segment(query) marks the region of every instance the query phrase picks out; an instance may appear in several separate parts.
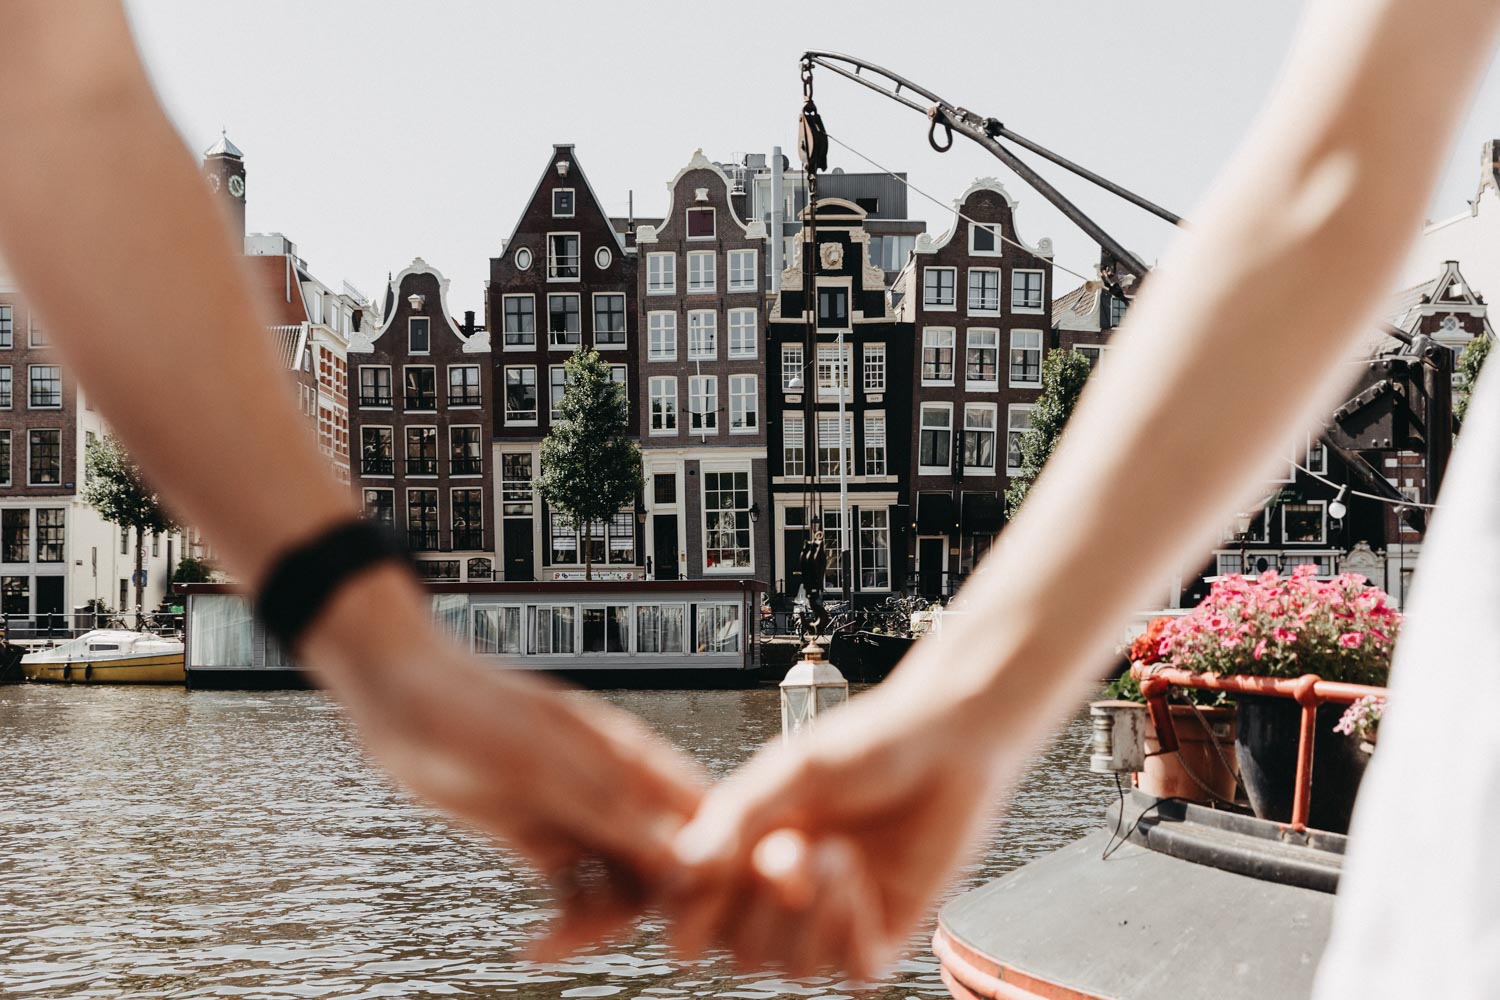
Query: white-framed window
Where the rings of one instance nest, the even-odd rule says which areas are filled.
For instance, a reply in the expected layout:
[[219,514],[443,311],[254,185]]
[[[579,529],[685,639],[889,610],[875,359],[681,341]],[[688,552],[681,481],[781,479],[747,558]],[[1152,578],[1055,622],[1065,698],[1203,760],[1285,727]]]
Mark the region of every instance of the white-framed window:
[[737,360],[755,359],[757,355],[757,311],[752,308],[733,308],[728,311],[728,358]]
[[690,310],[688,314],[688,345],[687,356],[688,360],[715,360],[717,356],[717,313],[712,310]]
[[676,435],[678,427],[678,391],[677,378],[673,376],[654,376],[649,379],[649,401],[651,417],[650,433],[654,435]]
[[[0,409],[11,409],[13,405],[13,370],[11,365],[0,366]],[[386,393],[386,405],[389,405],[389,391]],[[387,367],[387,385],[389,380],[389,371]]]
[[452,529],[452,546],[455,551],[484,549],[484,517],[483,491],[476,487],[450,489],[450,514]]
[[503,329],[502,350],[532,349],[536,342],[536,311],[535,296],[531,294],[507,294],[502,297],[503,319]]
[[[818,412],[817,417],[817,451],[818,475],[824,477],[835,477],[840,475],[840,428],[839,415],[835,412]],[[846,413],[842,426],[842,454],[847,474],[853,474],[853,437],[852,416]]]
[[423,365],[408,365],[403,367],[404,387],[404,404],[406,410],[431,411],[437,409],[436,370],[435,366]]
[[1001,237],[1001,226],[997,224],[985,224],[971,223],[969,227],[969,251],[972,256],[1000,256],[1003,252],[1003,245]]
[[1109,324],[1111,328],[1118,327],[1123,323],[1129,304],[1127,300],[1111,295],[1109,303]]
[[701,603],[695,605],[695,651],[702,653],[736,653],[740,651],[741,636],[740,607],[734,604],[713,604]]
[[1027,388],[1041,386],[1042,332],[1037,330],[1012,330],[1010,337],[1009,386]]
[[28,346],[37,348],[50,346],[50,341],[45,328],[34,310],[28,318]]
[[[577,653],[577,608],[569,605],[528,605],[526,609],[527,615],[527,652],[534,655],[573,654]],[[573,541],[575,548],[574,555],[576,560],[576,537]]]
[[1328,471],[1328,454],[1327,449],[1323,441],[1309,435],[1306,453],[1306,467],[1311,474],[1326,475]]
[[1007,438],[1006,469],[1007,475],[1014,476],[1022,470],[1022,441],[1031,428],[1031,417],[1034,404],[1010,404],[1007,413]]
[[866,412],[864,419],[864,474],[868,476],[885,476],[887,471],[886,418],[884,412]]
[[395,525],[394,510],[394,488],[364,487],[362,491],[362,507],[364,516],[384,526],[389,530],[394,530]]
[[509,425],[536,425],[538,419],[537,370],[535,366],[508,366],[504,368],[505,382],[505,423]]
[[687,652],[686,641],[686,606],[681,604],[641,604],[636,606],[637,653],[680,654]]
[[548,295],[549,315],[549,348],[575,350],[581,343],[580,295],[576,293],[552,293]]
[[754,374],[733,374],[728,376],[730,425],[729,430],[731,434],[754,434],[759,427],[758,400],[758,377]]
[[558,218],[572,218],[575,214],[575,193],[573,188],[560,188],[553,189],[552,198],[552,216]]
[[1284,544],[1326,544],[1327,538],[1326,501],[1308,501],[1300,503],[1287,503],[1282,505],[1282,535]]
[[968,273],[968,313],[974,315],[994,316],[1000,313],[1000,281],[1001,271],[997,268],[969,268]]
[[390,476],[394,474],[394,429],[390,426],[365,425],[360,428],[360,474],[366,476]]
[[923,267],[923,307],[930,310],[956,310],[956,267]]
[[886,387],[886,345],[882,343],[866,343],[862,347],[863,386],[865,391],[871,393],[884,392]]
[[805,385],[804,374],[804,354],[802,344],[784,343],[781,348],[781,357],[782,363],[781,380],[783,392],[801,392]]
[[1045,305],[1044,294],[1044,272],[1040,270],[1022,269],[1013,269],[1012,274],[1012,310],[1016,312],[1039,313],[1043,311]]
[[937,475],[949,474],[952,468],[953,410],[951,403],[923,403],[920,407],[919,440],[919,470],[920,474]]
[[687,239],[692,240],[713,239],[716,235],[716,227],[715,208],[694,207],[686,209],[686,229]]
[[805,473],[805,428],[803,414],[794,412],[785,412],[783,416],[782,434],[783,442],[783,475],[790,477],[802,477]]
[[61,367],[56,365],[30,365],[28,369],[29,392],[28,397],[28,409],[59,409],[62,405]]
[[728,292],[752,292],[757,290],[758,284],[757,259],[757,249],[746,249],[732,250],[728,252]]
[[1074,346],[1073,350],[1083,356],[1089,364],[1091,369],[1097,368],[1102,356],[1104,349],[1103,345],[1084,345],[1080,344]]
[[955,332],[954,328],[926,327],[923,331],[921,382],[923,386],[955,386],[954,358],[955,346]]
[[695,375],[689,377],[689,428],[692,433],[713,434],[718,432],[717,416],[718,410],[717,376],[710,375],[706,376]]
[[966,474],[993,475],[995,471],[995,459],[997,408],[994,403],[969,403],[964,406],[963,463]]
[[675,361],[677,356],[677,313],[670,311],[654,311],[648,312],[648,361]]
[[824,534],[824,546],[828,556],[828,564],[824,580],[824,589],[828,591],[838,591],[842,589],[842,581],[841,572],[843,564],[844,536],[841,510],[836,506],[823,508],[821,520]]
[[657,295],[676,294],[676,273],[675,268],[676,254],[672,252],[653,252],[647,254],[648,279],[647,288],[647,295]]
[[597,269],[606,270],[612,262],[613,258],[611,250],[606,247],[600,247],[596,249],[594,258]]
[[415,355],[424,355],[430,353],[431,346],[430,327],[430,320],[426,317],[410,317],[408,323],[408,353]]
[[533,255],[531,249],[524,246],[520,246],[515,251],[513,256],[514,264],[519,271],[526,271],[530,269],[533,261]]
[[507,655],[521,655],[524,648],[523,606],[475,605],[472,610],[472,651],[477,654]]
[[361,406],[382,407],[391,407],[393,402],[392,371],[389,365],[359,367],[359,402]]
[[12,349],[14,344],[14,313],[13,306],[6,304],[0,304],[0,349]]
[[480,367],[476,365],[448,365],[448,395],[447,402],[450,407],[474,407],[482,404],[482,393],[480,385]]
[[820,397],[837,399],[843,390],[851,387],[851,370],[852,344],[845,344],[841,347],[836,342],[817,345],[817,361],[818,393]]
[[631,651],[630,637],[632,612],[630,605],[586,605],[581,608],[582,638],[581,651],[585,654],[625,654]]
[[848,283],[820,286],[817,290],[818,314],[818,328],[831,330],[850,329],[850,316],[849,305],[850,289]]
[[624,293],[593,293],[593,301],[595,346],[605,349],[624,349],[626,345],[626,297]]
[[860,589],[866,591],[890,590],[891,583],[890,521],[888,508],[861,508],[859,515],[859,555]]
[[405,430],[405,471],[407,476],[437,476],[439,471],[438,456],[438,439],[436,426],[422,426],[406,425]]
[[549,281],[577,281],[580,276],[580,237],[578,233],[549,233],[547,237],[547,272]]
[[568,377],[565,366],[559,365],[549,366],[549,415],[551,420],[555,421],[560,419],[560,404],[565,393],[568,382]]
[[717,471],[706,469],[702,472],[704,520],[704,571],[741,570],[751,568],[753,561],[753,527],[750,514],[752,503],[749,472],[745,471]]
[[628,405],[630,393],[629,370],[625,364],[610,364],[610,380],[621,388],[621,398]]
[[994,391],[999,389],[998,364],[999,330],[987,328],[972,328],[967,333],[965,387],[972,391]]
[[690,251],[687,255],[687,294],[712,293],[716,291],[716,253],[712,251]]

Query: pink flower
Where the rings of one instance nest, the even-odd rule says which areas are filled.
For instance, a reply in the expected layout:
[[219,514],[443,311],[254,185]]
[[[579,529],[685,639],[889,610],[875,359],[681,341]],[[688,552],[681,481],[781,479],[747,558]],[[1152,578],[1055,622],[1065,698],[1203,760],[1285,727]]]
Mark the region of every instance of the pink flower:
[[1267,648],[1267,643],[1265,639],[1260,639],[1254,647],[1253,654],[1254,659],[1258,660],[1262,659],[1266,652]]
[[1221,643],[1222,647],[1226,649],[1233,649],[1237,647],[1241,644],[1242,640],[1238,635],[1231,635],[1224,638]]
[[1169,656],[1172,651],[1173,645],[1173,638],[1170,636],[1162,638],[1158,646],[1158,655],[1162,657]]
[[1279,642],[1286,643],[1293,643],[1297,641],[1298,637],[1297,633],[1285,628],[1279,627],[1274,630],[1274,636]]
[[1362,644],[1364,637],[1363,633],[1355,632],[1342,633],[1338,638],[1338,643],[1345,648],[1357,648]]

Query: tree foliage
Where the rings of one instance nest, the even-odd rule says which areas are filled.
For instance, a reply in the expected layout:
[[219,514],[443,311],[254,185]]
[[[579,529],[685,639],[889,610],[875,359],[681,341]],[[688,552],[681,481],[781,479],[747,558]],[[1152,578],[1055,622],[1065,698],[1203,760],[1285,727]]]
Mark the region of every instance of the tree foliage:
[[1055,449],[1092,369],[1087,358],[1074,350],[1052,350],[1046,355],[1041,367],[1041,395],[1031,415],[1030,429],[1023,435],[1021,445],[1021,471],[1013,478],[1005,496],[1007,518],[1014,517],[1044,465]]
[[1465,417],[1470,402],[1473,389],[1492,345],[1490,337],[1482,335],[1474,338],[1465,346],[1459,355],[1457,365],[1457,375],[1453,406],[1454,416],[1461,422]]
[[210,568],[206,563],[191,556],[183,556],[172,575],[171,580],[175,583],[193,583],[210,582],[212,578],[212,573]]
[[559,415],[540,448],[540,471],[535,483],[540,497],[575,529],[584,552],[586,577],[591,577],[592,563],[587,529],[595,522],[608,519],[636,497],[643,488],[642,458],[638,446],[628,438],[628,410],[623,388],[612,380],[609,366],[594,349],[577,351],[566,363],[567,384],[558,408]]
[[111,434],[90,441],[85,453],[86,473],[82,497],[107,521],[135,534],[136,546],[135,587],[137,609],[142,605],[144,585],[141,573],[144,535],[177,531],[178,527],[164,508],[157,494],[146,481],[119,441]]

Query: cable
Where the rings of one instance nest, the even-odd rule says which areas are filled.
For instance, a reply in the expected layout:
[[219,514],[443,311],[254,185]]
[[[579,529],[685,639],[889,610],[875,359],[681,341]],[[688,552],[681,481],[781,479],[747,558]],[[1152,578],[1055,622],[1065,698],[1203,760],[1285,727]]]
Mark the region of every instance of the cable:
[[[1027,253],[1054,268],[1088,283],[1098,279],[1088,277],[1057,263],[1051,258],[1046,257],[1029,247],[1000,233],[996,224],[979,222],[954,209],[959,218],[972,224],[993,229],[997,238]],[[942,201],[838,138],[830,134],[829,139],[904,185],[911,190],[946,210],[952,206]]]
[[1348,496],[1355,496],[1376,501],[1394,507],[1413,507],[1434,510],[1438,508],[1437,504],[1425,503],[1405,499],[1398,501],[1393,499],[1348,488],[1347,484],[1338,483],[1320,474],[1314,472],[1302,465],[1293,461],[1293,466],[1313,478],[1333,488],[1346,490]]

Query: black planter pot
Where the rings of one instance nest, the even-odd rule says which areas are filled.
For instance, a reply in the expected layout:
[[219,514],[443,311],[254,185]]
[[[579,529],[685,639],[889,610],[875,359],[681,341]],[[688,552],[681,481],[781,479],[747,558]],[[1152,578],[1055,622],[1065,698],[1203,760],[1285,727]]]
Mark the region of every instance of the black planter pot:
[[[1236,745],[1240,775],[1257,818],[1289,823],[1294,801],[1301,708],[1293,699],[1256,695],[1236,695],[1238,722]],[[1346,706],[1327,702],[1317,709],[1313,756],[1313,773],[1309,827],[1326,831],[1345,834],[1368,756],[1360,752],[1356,741],[1333,731]]]

